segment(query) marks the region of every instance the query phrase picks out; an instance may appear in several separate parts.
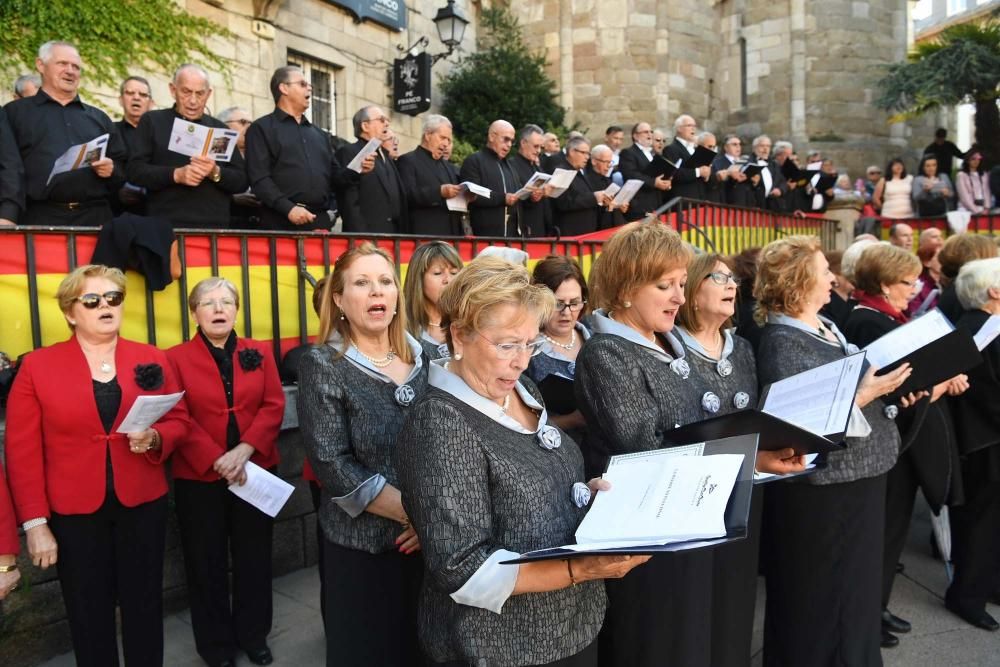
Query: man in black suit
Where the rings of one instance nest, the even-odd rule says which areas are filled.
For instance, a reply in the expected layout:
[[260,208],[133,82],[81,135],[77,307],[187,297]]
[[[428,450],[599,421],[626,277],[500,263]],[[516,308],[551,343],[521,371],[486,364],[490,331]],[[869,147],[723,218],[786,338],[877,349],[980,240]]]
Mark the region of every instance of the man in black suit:
[[765,135],[760,135],[752,141],[753,156],[758,162],[766,164],[755,185],[756,207],[776,212],[782,212],[786,211],[785,200],[788,190],[787,182],[776,163],[770,157],[772,143],[769,137]]
[[715,158],[712,165],[712,175],[710,181],[717,183],[721,194],[721,203],[748,208],[752,208],[755,204],[753,188],[746,174],[741,171],[740,159],[742,152],[742,141],[737,135],[730,134],[725,136],[724,140],[723,153]]
[[460,182],[468,181],[489,189],[491,193],[489,197],[477,197],[469,203],[470,222],[474,236],[521,236],[516,211],[517,198],[515,194],[522,185],[506,159],[514,143],[515,131],[512,125],[504,120],[496,120],[489,127],[486,145],[466,159],[460,170]]
[[641,180],[644,184],[633,199],[625,218],[630,221],[643,218],[648,213],[655,211],[661,204],[661,195],[671,189],[671,180],[659,176],[654,179],[643,173],[652,160],[652,129],[649,123],[640,122],[632,127],[632,146],[620,152],[618,169],[624,181],[635,179]]
[[397,163],[406,193],[409,209],[409,217],[413,233],[438,236],[462,236],[461,214],[448,209],[447,201],[461,194],[457,171],[445,157],[452,145],[452,124],[444,115],[429,114],[423,123],[421,144],[414,150],[401,156]]
[[[392,234],[409,233],[408,208],[403,184],[394,159],[380,146],[375,153],[374,168],[370,172],[361,174],[360,179],[338,189],[337,196],[344,232],[363,232]],[[372,138],[384,139],[390,124],[389,118],[380,107],[372,105],[360,108],[353,118],[354,133],[358,141],[342,147],[335,152],[340,165],[348,165]]]
[[[543,131],[538,125],[528,124],[518,132],[518,151],[508,159],[515,175],[522,184],[527,183],[536,171],[542,171],[539,161],[543,143]],[[545,195],[544,189],[540,188],[529,197],[520,201],[517,206],[522,231],[528,236],[535,237],[549,235],[551,226],[551,213],[549,202],[544,199]]]
[[603,192],[603,188],[596,188],[591,183],[586,173],[586,168],[591,156],[590,146],[586,139],[580,137],[568,141],[566,155],[568,168],[575,170],[577,174],[566,191],[560,196],[552,200],[554,222],[561,236],[575,236],[597,231],[599,218],[603,207],[608,205],[612,199]]
[[[616,155],[611,146],[604,144],[599,144],[592,148],[590,161],[583,174],[594,192],[604,191],[614,182],[612,178],[613,163]],[[602,206],[598,214],[597,229],[601,230],[623,225],[626,221],[624,215],[628,211],[629,205],[611,208],[611,203],[615,197],[611,196],[605,200],[606,204]]]
[[706,183],[711,175],[711,167],[707,165],[695,168],[684,166],[684,162],[689,161],[697,147],[697,125],[692,116],[682,115],[676,119],[674,126],[675,138],[664,150],[663,154],[666,159],[674,163],[681,161],[681,167],[673,174],[672,181],[671,197],[684,197],[689,199],[704,200],[706,196]]

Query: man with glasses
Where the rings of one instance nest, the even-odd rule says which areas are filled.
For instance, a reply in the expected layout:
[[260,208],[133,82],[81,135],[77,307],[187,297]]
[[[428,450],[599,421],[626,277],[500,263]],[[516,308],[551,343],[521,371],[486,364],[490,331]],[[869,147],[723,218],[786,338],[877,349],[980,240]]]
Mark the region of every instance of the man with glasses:
[[439,236],[462,236],[463,232],[460,212],[449,210],[447,202],[461,194],[462,189],[458,184],[458,169],[447,158],[452,146],[452,124],[447,117],[437,114],[430,114],[424,117],[421,142],[417,148],[399,158],[397,165],[406,190],[412,232],[416,234]]
[[576,138],[567,143],[567,160],[569,168],[578,172],[567,190],[560,196],[552,200],[554,223],[562,236],[575,236],[597,231],[599,218],[604,207],[610,205],[612,198],[604,192],[604,188],[596,187],[587,176],[586,169],[591,157],[590,144],[584,138]]
[[515,138],[515,131],[512,125],[504,120],[496,120],[489,126],[486,145],[464,161],[460,171],[460,182],[469,181],[491,190],[490,197],[477,197],[469,203],[470,223],[474,234],[478,236],[492,236],[501,237],[522,236],[516,206],[518,200],[515,194],[522,185],[507,159]]
[[208,156],[189,156],[170,150],[174,121],[179,118],[203,126],[226,129],[225,124],[205,112],[212,93],[208,74],[199,66],[187,64],[176,69],[169,88],[175,103],[172,108],[146,112],[140,119],[128,165],[128,182],[147,189],[147,212],[149,216],[167,219],[176,228],[228,228],[230,224],[230,203],[232,194],[246,191],[247,181],[244,159],[238,150],[234,150],[230,162],[221,163]]
[[753,188],[742,168],[745,162],[742,158],[742,140],[736,135],[731,134],[724,136],[723,153],[717,156],[711,165],[712,171],[711,182],[718,184],[721,202],[726,204],[749,208],[753,207],[755,202],[753,192]]
[[702,200],[706,198],[706,183],[711,175],[711,166],[707,165],[695,168],[685,166],[697,148],[697,125],[692,116],[682,115],[676,119],[674,126],[675,138],[663,151],[663,156],[668,160],[676,164],[680,162],[681,166],[674,174],[672,180],[672,187],[669,198],[678,197],[684,197],[689,199]]
[[[270,90],[275,103],[275,110],[249,125],[246,131],[246,159],[250,188],[261,203],[260,228],[272,230],[300,230],[331,229],[333,222],[328,211],[329,194],[335,189],[357,183],[359,174],[343,167],[333,153],[327,133],[311,123],[305,114],[310,105],[311,87],[300,67],[290,65],[276,69],[270,81]],[[371,156],[362,169],[370,173],[374,165],[375,157]]]
[[[540,164],[544,134],[542,129],[538,125],[528,124],[518,132],[518,151],[508,159],[515,175],[521,183],[527,183],[535,173],[543,170]],[[543,188],[539,188],[528,198],[520,201],[517,207],[522,229],[528,237],[546,236],[551,230],[551,210]]]
[[[394,234],[409,233],[408,204],[403,183],[396,164],[389,153],[381,145],[371,157],[372,168],[364,171],[360,176],[338,184],[337,196],[344,232],[364,232]],[[386,140],[391,123],[384,110],[377,106],[364,106],[356,112],[353,118],[354,133],[358,141],[338,148],[336,155],[338,162],[343,165],[349,164],[372,138]]]
[[643,181],[642,187],[632,200],[631,205],[625,217],[629,221],[641,219],[648,213],[655,211],[661,205],[661,194],[671,189],[671,180],[660,176],[653,178],[643,173],[654,157],[652,146],[653,132],[649,122],[638,122],[632,129],[631,133],[633,144],[620,152],[618,169],[624,181],[635,179]]
[[[611,175],[613,170],[614,152],[610,146],[603,144],[598,144],[591,149],[590,161],[584,172],[584,176],[594,192],[605,191],[613,182]],[[628,211],[629,205],[627,204],[622,207],[611,206],[614,196],[606,198],[606,204],[598,210],[597,230],[607,229],[625,224],[624,214]]]

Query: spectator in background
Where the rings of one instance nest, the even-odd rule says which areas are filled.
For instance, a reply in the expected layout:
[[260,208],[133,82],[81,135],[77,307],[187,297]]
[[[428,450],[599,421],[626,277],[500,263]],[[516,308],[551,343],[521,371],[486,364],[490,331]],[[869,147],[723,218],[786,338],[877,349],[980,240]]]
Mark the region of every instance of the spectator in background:
[[919,276],[920,288],[915,295],[909,302],[904,314],[911,318],[921,315],[936,307],[940,292],[941,265],[938,257],[940,246],[920,244],[917,254],[923,268]]
[[988,176],[982,164],[982,154],[977,151],[970,153],[963,162],[962,166],[956,177],[959,205],[959,209],[968,211],[973,214],[980,214],[987,213],[993,206],[993,196],[990,189]]
[[914,235],[913,228],[909,225],[905,223],[894,223],[889,230],[889,243],[909,251],[913,251],[913,239]]
[[935,132],[935,137],[932,143],[927,146],[924,150],[924,155],[933,155],[936,159],[940,171],[945,174],[950,174],[953,168],[954,158],[962,159],[966,156],[954,143],[947,139],[947,130],[944,128],[938,128]]
[[882,176],[882,169],[876,165],[870,165],[866,170],[865,178],[856,180],[855,189],[859,191],[867,204],[872,203],[873,195],[876,187]]
[[19,99],[34,96],[42,86],[42,81],[40,75],[33,73],[20,75],[15,81],[13,89],[14,93],[14,99]]
[[934,227],[929,227],[919,232],[918,249],[921,249],[925,247],[931,247],[938,250],[944,243],[944,237],[940,228]]
[[923,156],[918,169],[918,173],[912,184],[912,195],[919,217],[936,217],[945,215],[951,208],[951,200],[954,195],[954,189],[948,175],[939,171],[937,157],[931,153]]
[[912,193],[913,177],[907,174],[906,166],[899,157],[890,160],[886,168],[884,177],[880,180],[873,193],[873,204],[876,211],[880,211],[882,217],[893,219],[901,219],[912,218],[914,211],[911,197]]

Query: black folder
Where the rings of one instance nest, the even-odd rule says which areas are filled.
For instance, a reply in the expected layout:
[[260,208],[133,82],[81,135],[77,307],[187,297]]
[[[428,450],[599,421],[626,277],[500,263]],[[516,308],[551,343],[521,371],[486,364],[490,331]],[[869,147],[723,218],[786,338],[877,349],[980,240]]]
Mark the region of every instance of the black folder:
[[749,179],[760,174],[767,165],[763,164],[748,162],[741,167],[741,170]]
[[696,148],[694,153],[688,158],[683,159],[680,167],[696,169],[703,166],[710,166],[718,155],[716,152],[699,145]]
[[824,193],[835,186],[839,174],[821,174],[819,179],[813,187],[818,193]]
[[824,437],[811,432],[796,425],[755,409],[747,409],[689,424],[670,431],[663,436],[664,441],[677,445],[687,443],[726,438],[748,433],[756,433],[760,435],[759,448],[765,451],[773,451],[791,447],[795,449],[797,454],[818,453],[827,453],[844,449],[843,441],[845,436],[843,432]]
[[888,400],[892,402],[902,396],[912,392],[928,389],[982,363],[982,356],[971,333],[964,329],[956,329],[879,370],[877,375],[883,375],[894,370],[904,363],[909,362],[913,370],[910,376]]
[[744,460],[725,511],[726,537],[673,543],[664,545],[652,545],[580,551],[575,551],[563,548],[548,548],[522,554],[520,558],[502,562],[502,564],[515,564],[556,559],[565,559],[583,556],[624,554],[640,555],[684,551],[713,546],[742,539],[748,536],[749,513],[753,486],[753,475],[758,439],[756,433],[705,442],[703,455],[732,454],[744,454]]
[[674,163],[659,155],[654,155],[650,164],[643,170],[643,174],[651,178],[661,177],[668,179],[672,177],[679,167]]
[[790,159],[786,159],[782,165],[781,170],[783,175],[787,181],[794,182],[801,184],[811,180],[814,175],[820,172],[817,170],[803,170]]

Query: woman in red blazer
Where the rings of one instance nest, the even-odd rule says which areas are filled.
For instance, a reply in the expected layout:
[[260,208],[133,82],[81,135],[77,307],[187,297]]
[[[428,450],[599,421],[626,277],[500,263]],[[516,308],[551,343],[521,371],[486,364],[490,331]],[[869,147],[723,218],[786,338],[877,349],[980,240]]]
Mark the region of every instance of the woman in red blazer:
[[126,280],[120,270],[98,265],[84,265],[70,273],[61,283],[55,297],[74,334],[66,341],[29,353],[22,362],[9,396],[6,451],[10,488],[17,519],[23,524],[33,564],[45,568],[57,564],[78,666],[104,667],[119,664],[116,636],[115,604],[121,608],[125,665],[163,665],[162,586],[167,513],[167,484],[163,464],[189,425],[185,406],[182,400],[150,428],[122,435],[116,431],[138,396],[176,393],[180,390],[163,351],[119,337]]
[[16,562],[16,557],[19,551],[19,541],[16,528],[16,522],[2,465],[0,465],[0,600],[2,600],[17,587],[20,576]]
[[[233,331],[240,298],[232,282],[216,276],[199,282],[189,294],[188,304],[199,329],[193,340],[170,349],[166,354],[185,392],[192,423],[173,460],[175,499],[185,559],[193,631],[198,652],[209,665],[234,665],[236,652],[242,647],[253,664],[266,665],[273,660],[266,642],[272,624],[271,568],[272,518],[226,490],[230,484],[242,484],[246,478],[245,466],[248,460],[265,469],[274,469],[279,461],[277,439],[284,412],[284,397],[275,360],[264,344],[237,336]],[[227,573],[229,553],[232,559],[233,588],[231,602]]]

